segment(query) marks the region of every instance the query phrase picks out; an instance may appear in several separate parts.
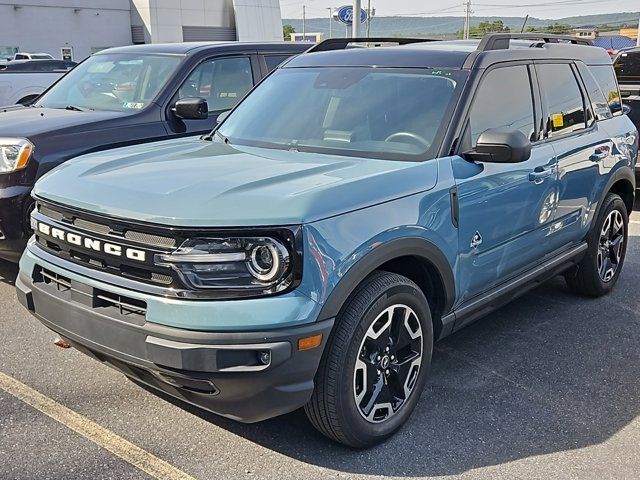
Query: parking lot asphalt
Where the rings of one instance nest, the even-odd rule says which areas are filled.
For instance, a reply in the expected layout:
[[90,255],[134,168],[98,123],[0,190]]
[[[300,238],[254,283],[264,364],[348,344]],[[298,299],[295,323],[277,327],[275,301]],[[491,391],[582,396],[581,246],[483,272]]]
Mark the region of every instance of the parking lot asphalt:
[[[238,424],[169,399],[157,397],[127,380],[124,376],[72,349],[63,350],[53,345],[54,335],[35,320],[17,302],[13,289],[16,266],[0,263],[0,371],[173,466],[177,472],[199,479],[247,479],[417,478],[450,476],[454,478],[640,478],[640,469],[640,261],[640,212],[632,216],[626,266],[612,295],[599,299],[578,298],[569,292],[560,278],[552,281],[436,345],[431,377],[415,412],[406,426],[389,442],[366,451],[349,450],[328,441],[314,430],[301,411],[254,425]],[[0,386],[0,478],[14,479],[105,478],[121,479],[153,478],[133,463],[123,459],[14,396]]]

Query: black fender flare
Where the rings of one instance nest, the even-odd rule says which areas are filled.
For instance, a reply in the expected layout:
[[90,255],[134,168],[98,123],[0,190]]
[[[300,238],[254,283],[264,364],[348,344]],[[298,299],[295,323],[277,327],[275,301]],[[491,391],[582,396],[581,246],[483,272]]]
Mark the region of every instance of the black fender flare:
[[594,216],[592,221],[595,222],[599,215],[603,204],[605,199],[607,195],[611,190],[614,184],[621,180],[626,180],[630,182],[635,193],[636,183],[635,173],[632,167],[625,166],[616,170],[614,174],[609,179],[604,189],[595,211]]
[[358,261],[346,272],[332,291],[320,310],[318,320],[336,317],[344,304],[355,289],[368,275],[387,262],[396,258],[410,256],[418,257],[431,263],[438,273],[445,292],[443,314],[449,313],[454,303],[456,294],[454,273],[444,253],[431,241],[418,237],[406,237],[392,240],[377,247]]

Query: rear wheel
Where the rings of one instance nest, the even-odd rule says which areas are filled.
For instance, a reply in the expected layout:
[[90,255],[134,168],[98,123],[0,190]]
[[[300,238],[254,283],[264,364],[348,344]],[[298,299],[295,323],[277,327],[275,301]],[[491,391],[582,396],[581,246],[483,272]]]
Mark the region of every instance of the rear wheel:
[[611,291],[618,279],[625,259],[628,234],[628,215],[625,203],[618,194],[608,194],[603,204],[599,215],[589,235],[588,242],[588,251],[578,266],[577,271],[565,276],[568,286],[577,293],[589,296],[596,297],[604,295]]
[[361,448],[381,442],[398,430],[410,415],[418,401],[428,374],[433,346],[433,327],[427,302],[421,290],[409,279],[393,273],[377,272],[366,279],[356,291],[338,318],[316,376],[316,387],[311,400],[305,408],[307,415],[316,428],[329,438],[349,446]]

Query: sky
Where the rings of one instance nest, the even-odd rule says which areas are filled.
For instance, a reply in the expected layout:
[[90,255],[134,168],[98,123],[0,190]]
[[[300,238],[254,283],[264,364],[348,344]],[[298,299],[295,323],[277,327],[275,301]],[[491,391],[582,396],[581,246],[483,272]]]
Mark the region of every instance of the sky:
[[[535,17],[549,19],[581,15],[640,11],[640,5],[639,0],[537,0],[471,0],[474,14],[480,16],[524,16],[528,14]],[[411,16],[460,16],[464,14],[463,0],[442,0],[438,1],[416,0],[371,0],[371,6],[376,9],[376,16],[406,15]],[[280,0],[281,9],[283,18],[301,18],[303,3],[306,7],[306,13],[308,18],[328,16],[328,7],[337,7],[347,4],[351,4],[353,0]],[[367,0],[361,0],[365,9]]]

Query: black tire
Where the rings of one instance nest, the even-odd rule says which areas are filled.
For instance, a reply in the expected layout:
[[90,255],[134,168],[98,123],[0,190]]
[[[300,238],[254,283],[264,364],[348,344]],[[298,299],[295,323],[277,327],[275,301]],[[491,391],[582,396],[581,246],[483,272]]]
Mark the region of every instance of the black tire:
[[[615,285],[621,272],[625,258],[628,238],[628,214],[625,203],[617,194],[609,193],[604,200],[598,216],[587,238],[588,249],[584,257],[578,265],[577,269],[565,275],[566,283],[572,291],[581,295],[592,297],[600,297],[610,292]],[[613,215],[622,219],[622,229],[620,239],[621,243],[619,253],[617,249],[609,252],[610,259],[619,258],[616,262],[611,261],[615,267],[615,271],[600,268],[603,264],[601,260],[604,250],[602,234],[605,223]],[[607,270],[610,274],[603,277],[602,270]]]
[[[418,401],[428,375],[433,347],[433,326],[430,312],[426,298],[417,285],[407,278],[393,273],[378,271],[368,276],[355,291],[339,314],[322,358],[315,380],[315,389],[311,399],[305,407],[305,411],[310,421],[319,431],[332,440],[354,448],[363,448],[380,443],[395,433],[410,416]],[[357,397],[358,361],[366,356],[367,360],[381,360],[368,341],[379,343],[385,342],[384,336],[389,332],[389,342],[393,341],[392,334],[404,307],[406,315],[401,323],[407,330],[396,331],[398,340],[403,336],[413,344],[401,350],[384,350],[386,359],[393,359],[392,352],[396,351],[395,363],[376,377],[367,372],[363,385],[370,377],[390,392],[392,388],[404,390],[404,398],[397,409],[374,406],[371,420],[365,419],[363,411]],[[379,337],[374,341],[368,334],[381,323],[384,314],[389,320],[389,327],[379,327]],[[404,360],[411,358],[406,353],[416,354],[419,344],[421,357],[417,372],[415,364]],[[374,366],[369,362],[365,369],[381,367],[384,358]],[[387,418],[375,418],[376,413],[387,411]],[[408,372],[403,383],[401,369]],[[408,317],[413,324],[410,328]]]

